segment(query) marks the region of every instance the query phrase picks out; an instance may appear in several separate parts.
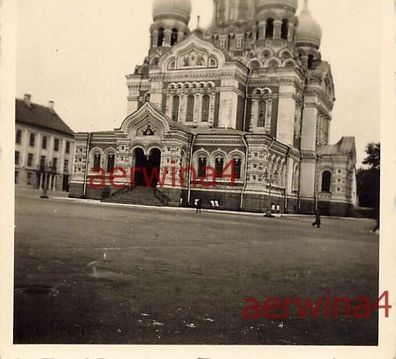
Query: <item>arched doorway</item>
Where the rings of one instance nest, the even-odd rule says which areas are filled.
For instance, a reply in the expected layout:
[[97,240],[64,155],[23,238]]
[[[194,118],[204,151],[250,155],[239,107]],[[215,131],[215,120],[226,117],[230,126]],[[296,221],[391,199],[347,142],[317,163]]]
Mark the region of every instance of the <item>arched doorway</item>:
[[156,148],[151,149],[148,156],[145,155],[143,149],[137,147],[134,151],[134,163],[135,171],[134,182],[136,186],[157,187],[156,186],[160,178],[161,151]]

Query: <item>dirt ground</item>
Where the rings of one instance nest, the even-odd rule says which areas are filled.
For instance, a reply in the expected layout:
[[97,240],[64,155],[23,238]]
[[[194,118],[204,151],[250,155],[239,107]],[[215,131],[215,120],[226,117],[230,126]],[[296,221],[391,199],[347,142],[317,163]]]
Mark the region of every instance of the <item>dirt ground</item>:
[[322,312],[317,319],[301,318],[293,310],[286,319],[272,320],[262,317],[256,320],[247,320],[243,317],[244,299],[254,297],[262,302],[265,298],[276,296],[282,298],[298,296],[315,300],[327,290],[331,297],[341,296],[351,298],[363,295],[375,301],[378,290],[378,236],[369,232],[375,222],[368,220],[322,218],[322,228],[312,228],[310,218],[268,218],[203,212],[200,216],[188,211],[114,207],[76,203],[64,200],[18,197],[16,203],[14,343],[67,344],[250,344],[377,345],[377,315],[374,310],[369,319],[349,318],[343,315],[338,318],[326,319]]

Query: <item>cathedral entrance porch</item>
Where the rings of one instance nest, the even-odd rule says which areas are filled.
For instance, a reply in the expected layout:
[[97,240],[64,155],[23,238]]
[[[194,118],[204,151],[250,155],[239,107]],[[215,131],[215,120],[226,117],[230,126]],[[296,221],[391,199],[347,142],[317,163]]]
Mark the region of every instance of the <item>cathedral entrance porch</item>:
[[148,155],[145,154],[142,148],[136,148],[134,151],[134,185],[142,187],[142,186],[155,188],[157,186],[160,176],[161,151],[157,148],[153,148],[150,150]]

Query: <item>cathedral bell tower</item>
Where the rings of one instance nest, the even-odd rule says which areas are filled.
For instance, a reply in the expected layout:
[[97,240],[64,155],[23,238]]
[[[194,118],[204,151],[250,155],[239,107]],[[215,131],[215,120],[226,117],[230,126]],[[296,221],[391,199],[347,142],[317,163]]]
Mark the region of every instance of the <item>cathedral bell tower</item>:
[[258,47],[262,43],[274,40],[278,42],[281,40],[292,42],[294,39],[295,30],[297,22],[295,14],[298,6],[298,0],[255,0],[257,16],[257,20],[256,24],[257,28],[256,39]]
[[248,34],[252,34],[252,27],[254,24],[254,0],[213,0],[213,7],[214,11],[209,33],[211,34],[211,38],[221,47],[237,56],[237,54],[249,49],[252,42],[252,35],[248,36]]
[[150,28],[151,40],[149,53],[150,57],[154,57],[157,55],[161,55],[163,52],[182,40],[186,35],[190,33],[188,26],[191,12],[191,0],[154,0],[153,7],[153,23]]
[[245,23],[251,19],[254,13],[254,5],[253,0],[214,0],[214,14],[212,22],[212,26],[220,27],[224,27],[235,24]]

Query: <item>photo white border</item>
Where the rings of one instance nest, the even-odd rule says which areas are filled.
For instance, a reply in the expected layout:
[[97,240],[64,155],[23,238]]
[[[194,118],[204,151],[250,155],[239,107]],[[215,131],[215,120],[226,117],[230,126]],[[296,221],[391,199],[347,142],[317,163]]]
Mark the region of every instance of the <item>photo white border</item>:
[[395,107],[396,89],[395,14],[395,5],[393,0],[381,0],[382,19],[381,24],[381,75],[382,79],[381,90],[381,215],[380,256],[380,293],[388,289],[393,307],[390,312],[390,318],[383,318],[382,311],[379,315],[380,325],[380,339],[378,347],[326,346],[201,346],[128,345],[84,346],[68,345],[12,345],[13,274],[14,192],[13,176],[14,172],[14,128],[16,41],[17,17],[15,0],[3,0],[0,4],[0,80],[0,260],[0,358],[40,359],[44,358],[65,359],[93,358],[97,359],[166,358],[243,358],[247,359],[260,357],[279,358],[326,358],[333,359],[396,358],[396,283],[395,279],[396,267],[396,243],[395,234],[396,212],[396,186],[395,182],[396,146],[396,124]]

